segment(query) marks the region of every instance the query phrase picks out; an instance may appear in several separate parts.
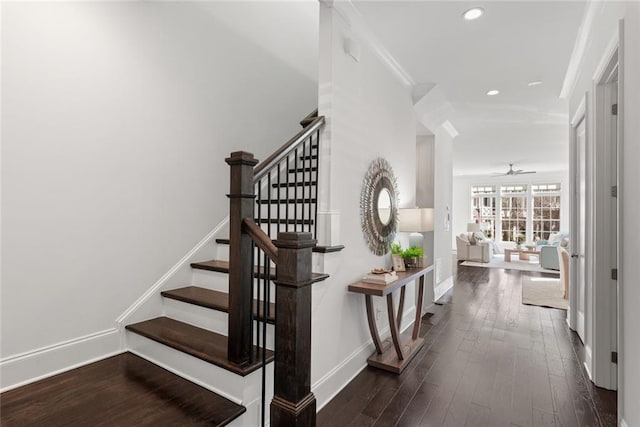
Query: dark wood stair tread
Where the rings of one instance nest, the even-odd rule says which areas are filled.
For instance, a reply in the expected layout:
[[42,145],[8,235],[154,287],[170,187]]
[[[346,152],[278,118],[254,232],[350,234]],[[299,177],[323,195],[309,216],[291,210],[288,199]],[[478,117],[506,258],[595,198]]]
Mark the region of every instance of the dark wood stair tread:
[[[227,261],[215,260],[209,260],[211,261],[196,262],[191,264],[192,268],[212,271],[224,273],[228,273],[229,269],[229,264]],[[328,278],[330,276],[328,274],[318,273],[312,273],[312,282],[317,282],[322,281]],[[271,267],[270,272],[270,278],[275,280],[275,269]],[[254,267],[254,276],[258,277],[257,267]],[[263,277],[262,268],[260,270],[260,277]]]
[[316,167],[305,167],[303,168],[291,168],[287,171],[290,173],[294,173],[311,172],[316,172],[318,168]]
[[307,181],[305,182],[291,182],[279,183],[272,184],[273,189],[274,188],[283,188],[300,187],[304,187],[315,186],[318,184],[314,181]]
[[268,218],[270,219],[264,218],[255,218],[254,221],[258,224],[279,224],[302,225],[310,225],[314,224],[314,219],[288,219]]
[[[196,286],[187,286],[185,287],[161,292],[162,297],[173,299],[211,309],[228,313],[229,302],[228,297],[228,293],[212,290]],[[263,305],[261,302],[258,308],[258,301],[254,300],[253,306],[254,316],[262,319]],[[268,312],[267,323],[274,323],[275,304],[270,302]]]
[[310,113],[300,121],[300,125],[304,127],[305,127],[314,120],[318,117],[318,109],[316,109]]
[[[344,245],[337,245],[329,246],[319,245],[315,245],[312,249],[313,252],[320,253],[328,253],[339,252],[344,249]],[[230,240],[225,238],[218,238],[214,241],[219,244],[229,245]]]
[[305,203],[317,203],[315,198],[308,199],[310,198],[292,198],[286,199],[288,198],[280,199],[275,198],[273,199],[264,199],[256,200],[257,203],[262,204],[292,204],[296,203],[300,204]]
[[162,368],[142,358],[130,353],[125,353],[123,364],[127,377],[135,380],[153,393],[164,397],[169,403],[178,407],[183,411],[195,415],[200,419],[206,422],[206,425],[217,426],[225,426],[246,412],[246,408],[231,401],[226,398],[189,381]]
[[[245,376],[261,367],[262,351],[259,350],[254,362],[239,366],[230,362],[227,357],[227,337],[223,335],[166,317],[158,317],[153,319],[126,326],[128,330],[165,345],[193,356],[242,376]],[[272,350],[266,350],[266,361],[271,362],[274,357]],[[254,346],[254,351],[258,350]]]
[[244,407],[189,381],[129,352],[125,352],[1,393],[0,425],[5,426],[143,426],[225,426],[246,411]]

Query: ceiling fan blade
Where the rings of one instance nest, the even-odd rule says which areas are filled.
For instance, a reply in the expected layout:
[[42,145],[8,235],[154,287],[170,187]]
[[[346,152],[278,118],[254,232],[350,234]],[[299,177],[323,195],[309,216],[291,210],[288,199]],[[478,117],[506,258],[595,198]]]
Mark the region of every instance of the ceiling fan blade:
[[536,171],[518,171],[517,174],[531,174],[536,173]]

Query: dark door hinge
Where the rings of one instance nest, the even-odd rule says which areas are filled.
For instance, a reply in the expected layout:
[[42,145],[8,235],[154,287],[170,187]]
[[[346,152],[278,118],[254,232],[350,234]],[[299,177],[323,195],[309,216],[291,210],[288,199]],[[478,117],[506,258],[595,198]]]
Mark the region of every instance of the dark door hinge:
[[617,104],[613,104],[611,110],[612,111],[611,114],[613,115],[617,115],[618,113],[618,104],[616,103]]
[[615,198],[617,197],[617,185],[615,185],[611,187],[611,196]]
[[611,355],[611,362],[615,364],[619,363],[618,362],[618,353],[616,352],[612,352]]
[[611,277],[613,280],[617,280],[618,278],[618,270],[619,269],[615,268],[611,270]]

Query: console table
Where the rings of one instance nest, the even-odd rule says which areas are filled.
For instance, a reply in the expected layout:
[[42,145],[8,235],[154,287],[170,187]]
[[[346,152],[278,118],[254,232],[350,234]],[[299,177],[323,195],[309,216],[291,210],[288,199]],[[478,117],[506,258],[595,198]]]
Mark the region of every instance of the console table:
[[[422,267],[408,268],[406,272],[397,272],[398,279],[390,284],[384,285],[374,284],[361,281],[349,285],[348,290],[357,293],[364,294],[369,328],[376,350],[368,359],[369,365],[398,374],[402,372],[424,344],[424,339],[418,336],[420,328],[422,304],[424,293],[424,282],[426,274],[433,270],[433,265]],[[418,299],[416,303],[416,315],[413,328],[401,334],[399,333],[404,307],[406,284],[419,279],[418,290]],[[386,297],[387,303],[387,310],[391,334],[391,339],[381,341],[376,324],[372,298],[374,296]],[[397,289],[401,290],[397,314],[394,312],[393,293]]]

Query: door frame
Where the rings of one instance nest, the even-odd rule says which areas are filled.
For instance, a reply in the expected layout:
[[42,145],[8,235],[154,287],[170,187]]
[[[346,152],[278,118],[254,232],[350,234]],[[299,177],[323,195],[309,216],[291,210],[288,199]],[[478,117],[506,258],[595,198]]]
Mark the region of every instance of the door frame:
[[[570,252],[573,254],[578,250],[575,247],[575,238],[578,234],[578,222],[577,217],[578,205],[577,201],[578,185],[578,167],[577,128],[584,120],[586,133],[585,144],[586,145],[588,141],[588,136],[589,122],[587,114],[587,108],[588,92],[583,97],[575,113],[570,122],[570,171],[569,188],[570,210],[572,213],[570,223],[570,236],[574,236],[574,241],[571,245],[575,248]],[[576,330],[578,322],[577,313],[578,298],[577,293],[578,286],[577,281],[577,275],[579,264],[572,256],[569,268],[570,269],[569,280],[569,306],[567,312],[567,322],[571,330]],[[586,289],[587,272],[585,270],[585,287]],[[584,161],[587,168],[587,179],[588,177],[588,163]],[[587,248],[587,242],[585,242],[585,251]],[[584,207],[588,208],[587,202]],[[585,145],[585,152],[588,150]],[[586,196],[588,200],[588,190]]]
[[[593,76],[593,114],[594,156],[600,160],[594,165],[594,196],[596,213],[592,230],[599,244],[594,249],[593,271],[594,283],[591,308],[593,314],[591,344],[593,355],[590,368],[593,382],[600,387],[615,390],[618,386],[618,366],[612,362],[612,351],[618,351],[619,342],[620,296],[616,290],[621,288],[621,280],[612,280],[612,269],[620,270],[620,241],[622,237],[620,231],[620,197],[612,199],[611,188],[615,184],[620,195],[620,175],[623,115],[622,107],[623,81],[621,73],[621,53],[620,42],[624,23],[620,22],[618,30],[611,40]],[[611,137],[613,126],[611,107],[614,98],[609,85],[616,79],[618,83],[616,101],[618,105],[615,146]],[[617,223],[615,237],[611,232],[613,220]],[[617,259],[612,260],[611,255],[614,251],[618,254]]]

